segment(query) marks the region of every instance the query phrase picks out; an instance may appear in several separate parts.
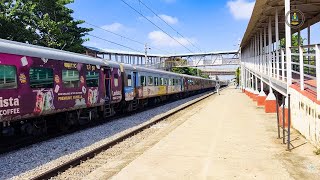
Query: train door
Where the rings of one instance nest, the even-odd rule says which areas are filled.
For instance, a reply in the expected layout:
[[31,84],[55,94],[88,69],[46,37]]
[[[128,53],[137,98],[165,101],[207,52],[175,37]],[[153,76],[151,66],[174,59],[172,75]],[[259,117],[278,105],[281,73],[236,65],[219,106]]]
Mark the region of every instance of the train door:
[[184,91],[184,78],[182,78],[180,79],[181,91]]
[[137,86],[137,81],[138,75],[137,77],[137,72],[133,72],[133,79],[132,77],[133,81],[133,88],[135,89]]
[[112,80],[111,76],[112,78],[111,74],[111,70],[109,69],[105,69],[104,74],[105,72],[105,85],[106,95],[106,99],[105,97],[106,102],[110,102],[111,100],[111,78]]

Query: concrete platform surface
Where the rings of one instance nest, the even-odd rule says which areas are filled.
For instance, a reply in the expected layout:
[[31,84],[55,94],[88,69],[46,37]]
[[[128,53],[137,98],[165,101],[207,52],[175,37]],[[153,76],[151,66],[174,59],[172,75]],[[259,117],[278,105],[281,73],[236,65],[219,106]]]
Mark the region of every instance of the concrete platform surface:
[[[294,161],[290,165],[285,158],[281,158],[285,150],[285,146],[278,143],[276,136],[276,116],[264,114],[263,109],[257,108],[251,100],[237,89],[229,88],[222,92],[220,96],[216,95],[211,97],[207,105],[181,125],[175,129],[156,144],[123,168],[119,173],[112,177],[113,180],[119,179],[123,180],[134,179],[269,179],[295,179],[303,177],[309,179],[313,177],[318,178],[318,176],[312,172],[308,175],[295,171]],[[301,161],[297,157],[295,161]]]

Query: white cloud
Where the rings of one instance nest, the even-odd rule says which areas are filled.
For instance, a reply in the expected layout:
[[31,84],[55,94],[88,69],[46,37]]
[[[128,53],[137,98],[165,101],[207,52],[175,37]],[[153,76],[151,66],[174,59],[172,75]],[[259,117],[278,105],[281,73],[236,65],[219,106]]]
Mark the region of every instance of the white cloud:
[[100,28],[102,28],[109,31],[116,32],[121,30],[125,28],[126,27],[122,24],[117,22],[109,25],[105,25]]
[[255,3],[254,1],[244,0],[232,0],[227,2],[227,5],[230,11],[234,18],[238,20],[245,19],[250,19],[253,9]]
[[177,24],[178,22],[178,18],[163,14],[159,15],[159,17],[160,17],[169,24]]
[[[151,44],[155,46],[162,47],[177,47],[182,46],[177,42],[178,40],[179,41],[182,45],[187,46],[191,44],[190,42],[194,43],[195,41],[194,39],[190,38],[173,37],[175,38],[173,39],[166,34],[161,31],[153,31],[148,34],[149,41],[150,40],[151,40]],[[174,39],[176,39],[177,40],[176,42]]]

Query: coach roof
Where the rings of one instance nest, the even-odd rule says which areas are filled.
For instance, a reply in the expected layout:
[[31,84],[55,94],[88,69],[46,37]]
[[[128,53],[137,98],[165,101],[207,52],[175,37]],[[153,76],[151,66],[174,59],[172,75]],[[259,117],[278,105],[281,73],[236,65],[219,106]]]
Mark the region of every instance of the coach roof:
[[15,54],[25,56],[26,56],[51,59],[55,60],[68,61],[80,63],[90,64],[97,65],[113,67],[119,67],[120,65],[119,63],[102,59],[96,58],[89,56],[75,53],[56,49],[38,46],[12,41],[1,39],[0,40],[0,53]]
[[156,69],[145,67],[133,65],[126,64],[122,64],[124,68],[124,69],[135,70],[142,72],[156,73],[161,74],[175,76],[185,77],[197,79],[210,80],[212,79],[201,78],[203,77],[194,76],[183,74],[176,73],[162,70]]

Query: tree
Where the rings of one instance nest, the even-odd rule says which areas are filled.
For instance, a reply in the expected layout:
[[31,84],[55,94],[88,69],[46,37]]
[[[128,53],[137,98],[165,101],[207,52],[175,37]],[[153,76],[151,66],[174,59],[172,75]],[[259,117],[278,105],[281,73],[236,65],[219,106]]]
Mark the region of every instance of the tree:
[[240,73],[240,68],[239,66],[236,70],[235,74],[236,78],[236,83],[239,84],[240,84],[240,77],[241,71]]
[[[313,56],[307,56],[309,57],[303,56],[304,65],[305,64],[311,65],[315,66],[315,57]],[[292,47],[299,47],[299,38],[298,33],[292,35]],[[310,75],[315,76],[316,72],[315,68],[311,68],[306,66],[304,68],[304,73]],[[292,62],[299,63],[299,56],[295,55],[293,56],[292,57]],[[281,39],[280,44],[281,48],[285,48],[285,38]],[[306,39],[300,36],[300,45],[303,46]],[[292,65],[293,70],[297,71],[301,71],[300,70],[298,65]],[[294,48],[293,50],[292,48],[292,53],[299,53],[299,49],[298,48]],[[314,52],[314,49],[312,48],[309,49],[310,52]]]
[[209,75],[203,74],[202,75],[202,71],[200,69],[188,67],[174,67],[172,68],[172,72],[173,72],[181,74],[185,74],[195,76],[197,76],[209,79]]
[[72,0],[0,0],[0,22],[2,27],[0,29],[0,38],[6,39],[38,45],[80,53],[84,51],[84,47],[81,44],[87,40],[82,38],[93,29],[78,27],[85,21],[79,20],[75,20],[72,16],[73,10],[66,7],[66,5],[75,2]]
[[[299,45],[299,38],[298,34],[293,34],[291,39],[292,47],[298,47]],[[281,48],[285,48],[285,38],[284,38],[280,40],[280,46]],[[300,45],[303,45],[305,40],[307,39],[303,38],[300,36]]]
[[29,4],[25,4],[20,0],[0,0],[0,38],[22,42],[31,42],[39,37],[36,33],[35,29],[31,28],[29,24],[30,24],[32,11],[32,6]]

